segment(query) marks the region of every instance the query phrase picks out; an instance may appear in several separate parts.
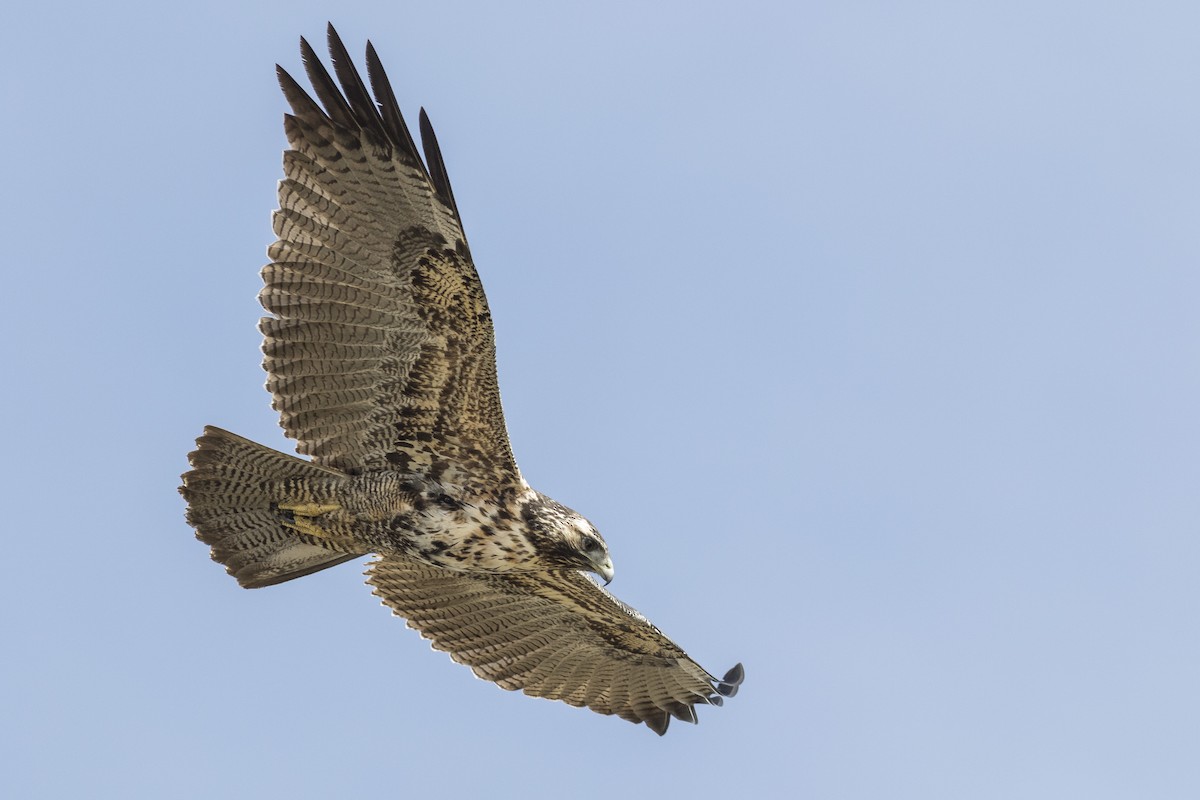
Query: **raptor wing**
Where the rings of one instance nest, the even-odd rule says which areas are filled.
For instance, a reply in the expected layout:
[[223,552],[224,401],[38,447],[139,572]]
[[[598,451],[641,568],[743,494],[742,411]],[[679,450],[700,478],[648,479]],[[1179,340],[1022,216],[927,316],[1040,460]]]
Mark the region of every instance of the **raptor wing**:
[[331,25],[328,34],[336,83],[305,40],[300,46],[316,101],[284,70],[278,67],[279,81],[293,112],[284,117],[288,143],[274,227],[278,239],[270,248],[260,300],[270,315],[261,321],[268,386],[287,435],[298,440],[298,451],[319,464],[352,473],[383,469],[419,472],[448,483],[492,491],[522,484],[507,436],[497,385],[493,325],[484,292],[472,261],[436,138],[423,110],[420,121],[425,160],[418,152],[374,47],[367,47],[370,94]]
[[384,556],[372,563],[367,574],[376,595],[409,625],[458,662],[470,666],[479,677],[532,696],[558,700],[646,725],[661,735],[673,717],[696,723],[695,704],[720,704],[723,697],[735,694],[744,674],[740,663],[718,681],[638,612],[618,600],[582,572],[471,574],[437,569],[403,557]]

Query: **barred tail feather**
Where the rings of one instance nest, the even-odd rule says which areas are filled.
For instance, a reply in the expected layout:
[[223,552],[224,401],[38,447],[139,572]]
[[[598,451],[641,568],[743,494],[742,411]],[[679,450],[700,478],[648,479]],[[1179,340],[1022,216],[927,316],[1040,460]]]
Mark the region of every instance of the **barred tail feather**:
[[285,526],[273,503],[279,499],[271,493],[282,481],[344,477],[342,473],[276,451],[216,427],[208,426],[197,440],[197,449],[188,455],[192,469],[184,474],[180,492],[188,503],[187,520],[197,531],[197,538],[212,547],[211,557],[225,566],[244,588],[257,588],[284,582],[331,567],[363,555],[329,550],[302,540],[295,531]]

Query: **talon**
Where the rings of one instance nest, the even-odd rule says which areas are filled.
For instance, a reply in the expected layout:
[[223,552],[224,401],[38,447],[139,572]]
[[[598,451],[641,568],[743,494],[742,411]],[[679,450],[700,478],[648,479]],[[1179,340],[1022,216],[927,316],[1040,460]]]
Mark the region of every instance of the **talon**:
[[289,518],[285,517],[280,520],[283,526],[315,538],[324,538],[329,535],[314,523],[314,521],[306,517],[297,517]]
[[315,538],[326,538],[330,535],[319,526],[314,518],[327,513],[340,510],[341,506],[334,504],[301,503],[277,504],[277,509],[281,512],[281,523],[286,527]]
[[312,517],[341,509],[341,505],[333,504],[301,503],[291,504],[281,504],[276,505],[281,510],[290,511],[297,516]]

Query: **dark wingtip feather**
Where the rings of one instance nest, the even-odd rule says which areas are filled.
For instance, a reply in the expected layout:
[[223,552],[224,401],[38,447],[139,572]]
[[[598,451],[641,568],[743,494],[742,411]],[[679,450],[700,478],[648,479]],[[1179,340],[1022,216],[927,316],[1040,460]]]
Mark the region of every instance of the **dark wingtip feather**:
[[726,697],[733,697],[737,694],[738,688],[745,678],[743,664],[739,663],[725,673],[722,679],[718,684],[717,691]]
[[693,724],[698,724],[698,719],[695,710],[691,705],[685,703],[677,702],[668,705],[667,710],[674,718]]
[[461,222],[461,217],[458,211],[440,148],[432,125],[423,106],[419,113],[419,128],[426,161],[431,179],[435,189],[443,201],[452,209]]
[[286,100],[296,116],[312,125],[325,118],[325,114],[293,77],[281,65],[276,65],[277,79]]
[[658,714],[647,717],[643,720],[647,727],[660,736],[664,735],[668,729],[671,717],[667,712],[663,711]]
[[329,24],[327,30],[328,46],[335,73],[341,85],[343,93],[351,112],[361,128],[375,131],[386,135],[383,130],[383,123],[378,110],[343,42],[333,26]]
[[354,114],[341,92],[313,48],[305,38],[301,36],[301,54],[306,73],[312,86],[326,113],[335,123],[353,129],[357,123]]
[[404,152],[411,161],[418,165],[428,176],[428,170],[420,158],[416,145],[399,109],[399,105],[383,65],[372,43],[368,41],[366,48],[367,71],[375,101],[379,108],[384,128],[392,142]]

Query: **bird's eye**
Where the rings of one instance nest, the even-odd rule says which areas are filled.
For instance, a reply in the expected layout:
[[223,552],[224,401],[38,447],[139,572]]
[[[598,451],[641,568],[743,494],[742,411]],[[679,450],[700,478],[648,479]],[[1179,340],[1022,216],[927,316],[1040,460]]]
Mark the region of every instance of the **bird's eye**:
[[441,505],[448,508],[458,508],[459,504],[455,499],[448,495],[443,493],[438,495],[436,498],[436,502]]
[[583,548],[585,551],[592,552],[600,550],[601,546],[600,542],[595,538],[591,536],[585,536],[583,539]]

